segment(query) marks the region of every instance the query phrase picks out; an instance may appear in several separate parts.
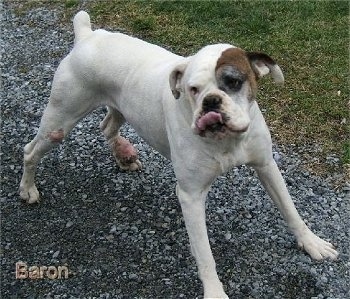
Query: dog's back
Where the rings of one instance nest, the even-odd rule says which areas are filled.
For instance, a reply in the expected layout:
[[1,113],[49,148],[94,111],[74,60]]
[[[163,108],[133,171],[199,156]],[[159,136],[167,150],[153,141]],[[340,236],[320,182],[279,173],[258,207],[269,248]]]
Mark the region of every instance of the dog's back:
[[[90,17],[85,11],[81,11],[76,14],[73,21],[75,38],[74,42],[75,46],[72,52],[76,50],[84,50],[79,52],[79,56],[83,55],[85,51],[89,54],[97,54],[92,59],[97,60],[99,65],[105,68],[113,61],[118,61],[118,69],[120,69],[121,62],[125,61],[125,64],[130,65],[130,60],[132,60],[133,64],[139,65],[156,63],[178,56],[161,47],[154,45],[133,37],[119,33],[113,33],[100,29],[93,31],[91,28]],[[107,66],[103,62],[108,63]]]

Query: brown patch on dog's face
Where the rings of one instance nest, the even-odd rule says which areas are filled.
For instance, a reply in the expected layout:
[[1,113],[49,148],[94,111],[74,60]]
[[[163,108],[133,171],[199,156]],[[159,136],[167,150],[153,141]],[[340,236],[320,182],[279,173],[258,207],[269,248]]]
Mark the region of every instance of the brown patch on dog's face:
[[224,51],[223,51],[221,56],[218,60],[215,68],[216,78],[220,78],[225,70],[232,69],[233,77],[237,75],[237,80],[248,81],[251,89],[251,95],[254,99],[257,89],[256,77],[249,60],[245,51],[239,48],[230,48]]

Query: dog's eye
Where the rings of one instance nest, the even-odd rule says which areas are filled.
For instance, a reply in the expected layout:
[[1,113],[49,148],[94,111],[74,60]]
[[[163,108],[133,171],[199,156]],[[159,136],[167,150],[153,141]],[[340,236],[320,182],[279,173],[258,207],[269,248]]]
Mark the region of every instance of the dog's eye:
[[232,81],[231,79],[228,85],[231,90],[236,91],[240,90],[242,86],[243,82],[241,80],[237,79],[233,79]]
[[225,76],[224,79],[224,83],[227,88],[233,91],[239,91],[241,89],[243,82],[242,80],[237,78],[233,78],[230,76]]
[[199,91],[198,87],[192,86],[193,87],[189,87],[191,88],[189,89],[192,96],[196,96],[199,92]]
[[241,80],[237,79],[233,80],[232,79],[231,85],[232,89],[237,90],[241,89],[242,85],[243,82]]

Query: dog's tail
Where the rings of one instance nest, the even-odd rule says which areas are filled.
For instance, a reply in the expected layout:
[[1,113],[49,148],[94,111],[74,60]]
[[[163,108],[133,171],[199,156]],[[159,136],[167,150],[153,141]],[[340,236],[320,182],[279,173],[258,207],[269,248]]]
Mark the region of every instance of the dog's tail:
[[92,32],[90,20],[90,18],[87,12],[83,11],[79,11],[75,16],[73,20],[73,22],[75,38],[74,42],[75,44],[89,36]]

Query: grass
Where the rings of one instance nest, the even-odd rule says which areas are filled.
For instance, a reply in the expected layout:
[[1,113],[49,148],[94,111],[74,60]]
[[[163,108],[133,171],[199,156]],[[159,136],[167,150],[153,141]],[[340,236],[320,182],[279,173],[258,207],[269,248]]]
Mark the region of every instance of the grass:
[[[348,86],[349,66],[348,43],[349,39],[348,26],[349,3],[344,1],[171,1],[89,1],[84,7],[90,14],[94,26],[112,29],[121,28],[134,35],[163,46],[183,55],[190,55],[206,44],[224,42],[235,44],[247,50],[261,51],[269,54],[278,62],[285,74],[286,82],[284,88],[276,87],[269,79],[263,79],[260,84],[259,104],[266,112],[266,118],[275,139],[279,144],[312,145],[317,144],[322,149],[318,154],[323,158],[317,162],[313,161],[307,165],[310,170],[319,173],[325,173],[330,170],[322,165],[328,154],[335,153],[341,157],[343,164],[350,164],[349,121]],[[81,7],[78,0],[66,0],[63,8],[70,18]],[[38,1],[44,5],[53,5],[53,1]],[[60,1],[55,2],[60,5]]]

